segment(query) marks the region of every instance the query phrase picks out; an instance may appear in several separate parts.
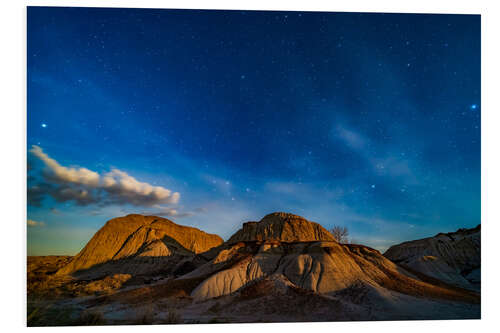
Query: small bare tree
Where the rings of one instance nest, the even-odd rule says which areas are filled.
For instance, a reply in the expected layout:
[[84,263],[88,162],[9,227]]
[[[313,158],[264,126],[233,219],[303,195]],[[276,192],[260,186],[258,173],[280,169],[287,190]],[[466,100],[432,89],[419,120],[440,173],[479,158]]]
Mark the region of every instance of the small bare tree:
[[330,228],[330,232],[333,236],[336,241],[340,243],[348,243],[348,238],[349,232],[346,226],[339,226],[335,225],[331,230]]

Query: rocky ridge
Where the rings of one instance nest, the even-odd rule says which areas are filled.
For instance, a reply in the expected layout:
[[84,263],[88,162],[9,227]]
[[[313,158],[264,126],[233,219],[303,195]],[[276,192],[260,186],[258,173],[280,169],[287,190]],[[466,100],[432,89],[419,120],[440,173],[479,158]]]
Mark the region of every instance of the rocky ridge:
[[390,291],[410,295],[426,295],[430,297],[450,299],[464,297],[470,299],[469,295],[440,286],[435,286],[422,281],[386,258],[378,251],[365,246],[337,243],[331,234],[318,224],[295,215],[283,213],[273,213],[265,217],[259,222],[248,222],[226,242],[215,250],[201,254],[208,262],[177,279],[180,280],[199,281],[188,293],[196,299],[210,299],[240,292],[249,286],[262,280],[285,281],[296,288],[324,295],[332,295],[360,285],[383,294]]
[[440,233],[432,237],[406,242],[390,247],[384,254],[385,257],[406,268],[463,288],[474,290],[480,290],[480,275],[481,253],[480,238],[481,228],[479,224],[477,227],[469,229],[460,229],[455,232],[445,233]]

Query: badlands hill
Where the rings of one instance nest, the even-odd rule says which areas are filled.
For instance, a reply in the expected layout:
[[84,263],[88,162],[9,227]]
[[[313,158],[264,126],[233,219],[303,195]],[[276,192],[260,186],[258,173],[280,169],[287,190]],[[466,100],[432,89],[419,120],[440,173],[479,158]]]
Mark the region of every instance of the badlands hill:
[[[367,246],[337,243],[331,234],[320,225],[293,214],[273,212],[258,222],[248,222],[227,241],[193,228],[180,226],[168,220],[150,216],[132,215],[111,220],[95,234],[84,249],[56,274],[55,280],[62,279],[62,283],[52,290],[72,291],[71,302],[79,309],[82,322],[87,322],[86,314],[96,311],[106,324],[170,323],[323,321],[430,319],[460,319],[480,317],[480,294],[453,286],[410,272],[385,257],[378,251]],[[52,314],[45,314],[41,321],[34,320],[32,325],[53,324]],[[67,307],[67,300],[63,298],[59,304],[51,301],[50,305],[62,310]],[[79,322],[70,321],[65,324],[79,325]]]
[[426,238],[402,243],[391,247],[384,253],[385,257],[402,266],[454,285],[473,290],[480,290],[480,273],[481,255],[480,238],[481,229],[479,224],[477,227],[470,229],[459,229],[458,231],[449,233],[440,233],[433,237]]
[[57,275],[73,274],[82,276],[97,277],[116,273],[137,274],[144,274],[156,271],[168,271],[174,269],[181,261],[191,259],[197,254],[208,250],[213,247],[220,245],[223,241],[219,236],[206,233],[195,228],[178,225],[167,219],[154,216],[145,216],[134,214],[109,220],[92,238],[82,250],[65,266],[58,271]]
[[353,288],[360,288],[370,290],[379,297],[392,291],[409,295],[422,295],[432,298],[457,299],[462,298],[470,300],[475,298],[466,293],[432,285],[418,279],[383,256],[378,251],[365,246],[340,244],[334,240],[331,234],[318,224],[295,215],[284,213],[274,213],[266,216],[259,222],[246,223],[228,242],[217,248],[200,255],[209,262],[178,278],[178,280],[194,279],[197,283],[189,293],[194,299],[208,299],[240,292],[252,285],[266,280],[282,286],[296,288],[324,295],[332,295]]
[[260,222],[248,222],[244,223],[242,228],[231,237],[228,241],[229,244],[245,241],[267,241],[274,240],[284,242],[325,241],[333,241],[334,239],[332,235],[318,223],[311,222],[299,216],[287,213],[279,212],[266,215]]

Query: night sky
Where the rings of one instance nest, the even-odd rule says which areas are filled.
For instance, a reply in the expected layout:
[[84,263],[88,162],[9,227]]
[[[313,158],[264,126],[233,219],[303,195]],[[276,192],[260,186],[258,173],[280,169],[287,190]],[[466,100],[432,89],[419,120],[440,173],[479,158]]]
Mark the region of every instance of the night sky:
[[293,12],[57,8],[29,7],[27,33],[28,254],[75,254],[108,219],[130,213],[154,214],[228,238],[244,221],[257,220],[274,211],[292,212],[328,227],[336,225],[348,226],[352,241],[384,250],[392,244],[480,224],[480,15],[426,15]]

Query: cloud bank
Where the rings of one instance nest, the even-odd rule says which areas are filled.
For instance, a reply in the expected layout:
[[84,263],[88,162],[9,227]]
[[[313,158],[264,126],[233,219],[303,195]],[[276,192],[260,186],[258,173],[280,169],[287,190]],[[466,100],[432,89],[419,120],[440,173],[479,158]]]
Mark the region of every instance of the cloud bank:
[[162,204],[177,204],[180,198],[180,194],[160,186],[154,186],[148,183],[139,181],[125,172],[118,169],[113,169],[103,175],[83,167],[65,167],[49,156],[39,146],[33,145],[29,152],[44,163],[45,167],[42,173],[44,181],[28,188],[28,203],[39,207],[46,196],[50,196],[58,202],[72,201],[81,206],[97,203],[102,204],[127,204],[150,207]]
[[99,185],[99,174],[86,168],[69,168],[62,166],[55,160],[49,157],[39,146],[33,145],[30,151],[36,157],[43,161],[47,168],[44,173],[45,177],[52,181],[63,184],[68,183],[96,187]]

